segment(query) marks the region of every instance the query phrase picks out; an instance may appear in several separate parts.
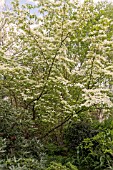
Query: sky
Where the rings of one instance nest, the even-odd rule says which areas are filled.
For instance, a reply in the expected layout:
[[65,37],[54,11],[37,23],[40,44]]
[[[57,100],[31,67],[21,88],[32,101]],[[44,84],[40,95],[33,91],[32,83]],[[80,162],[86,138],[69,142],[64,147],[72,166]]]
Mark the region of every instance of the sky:
[[[14,0],[0,0],[0,10],[1,10],[5,3],[7,9],[7,7],[10,8],[11,8],[11,2]],[[36,2],[33,2],[33,0],[19,0],[20,4],[21,5],[27,3],[34,5]],[[37,10],[33,9],[32,11],[31,9],[31,13],[37,13]]]
[[[11,1],[13,0],[0,0],[0,7],[2,7],[4,3],[9,7],[11,6]],[[34,4],[36,3],[32,1],[34,0],[20,0],[20,3],[21,5],[27,3]],[[94,2],[100,1],[104,1],[102,0],[94,0]],[[112,1],[113,3],[113,0],[109,0],[107,1]],[[85,0],[80,0],[82,2]]]
[[[33,4],[33,0],[20,0],[20,3],[23,4],[28,3],[26,2]],[[6,1],[4,2],[8,5],[10,5],[10,4],[12,0],[0,0],[1,1]]]
[[[34,4],[33,1],[34,0],[20,0],[21,5],[22,4],[29,3]],[[0,0],[0,7],[4,2],[5,1],[5,3],[9,6],[12,0],[4,0]],[[96,2],[101,0],[94,0]],[[84,0],[79,0],[82,1]],[[113,1],[113,0],[109,0],[112,1]]]
[[[0,0],[0,6],[3,6],[4,3],[8,6],[10,7],[11,3],[12,0]],[[26,3],[35,4],[33,1],[34,0],[20,0],[20,3],[21,5]]]

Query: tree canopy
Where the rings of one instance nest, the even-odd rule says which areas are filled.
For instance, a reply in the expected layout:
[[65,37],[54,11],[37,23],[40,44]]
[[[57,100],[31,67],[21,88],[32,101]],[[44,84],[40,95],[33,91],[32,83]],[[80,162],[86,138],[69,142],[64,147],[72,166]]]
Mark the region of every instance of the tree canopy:
[[[81,113],[87,113],[86,115],[92,116],[97,114],[99,121],[102,121],[112,113],[113,107],[113,25],[113,16],[111,12],[113,8],[112,4],[106,2],[96,3],[90,0],[85,0],[83,4],[76,0],[46,0],[36,1],[35,5],[28,4],[20,6],[19,0],[12,1],[12,8],[1,13],[0,24],[0,86],[1,100],[3,101],[7,100],[10,105],[17,110],[21,109],[25,111],[24,113],[20,111],[18,114],[17,120],[22,120],[24,114],[27,115],[32,129],[35,121],[35,127],[38,123],[38,138],[40,139],[46,136],[57,128],[61,127],[70,120],[78,120]],[[38,12],[33,13],[33,9]]]

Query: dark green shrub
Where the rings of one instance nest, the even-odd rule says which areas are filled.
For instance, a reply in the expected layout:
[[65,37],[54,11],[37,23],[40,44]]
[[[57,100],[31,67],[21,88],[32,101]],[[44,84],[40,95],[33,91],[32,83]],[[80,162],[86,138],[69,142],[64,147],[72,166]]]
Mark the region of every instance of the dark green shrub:
[[70,152],[74,152],[76,151],[76,147],[86,138],[90,138],[94,136],[98,133],[98,130],[94,127],[92,126],[90,122],[81,121],[77,121],[79,122],[71,123],[65,131],[65,141],[68,148]]
[[5,157],[6,153],[6,140],[1,137],[0,138],[0,160]]
[[48,163],[56,161],[64,164],[66,162],[67,156],[67,148],[64,146],[60,146],[53,143],[49,143],[45,145],[45,151],[47,155],[47,164],[50,164]]
[[24,170],[32,170],[30,169],[39,170],[45,166],[46,157],[44,152],[43,150],[43,146],[34,134],[33,128],[33,121],[32,121],[30,113],[24,109],[12,107],[8,101],[5,101],[1,100],[0,103],[0,162],[0,170],[5,170],[9,169],[13,170],[19,169]]
[[111,166],[112,166],[113,162],[113,141],[112,139],[113,135],[110,130],[106,130],[102,132],[101,132],[95,136],[91,138],[86,138],[77,148],[77,155],[75,159],[76,164],[77,164],[80,169],[89,170],[102,170],[107,168]]
[[68,148],[68,156],[69,156],[75,161],[72,161],[74,165],[78,165],[76,166],[81,170],[102,170],[106,169],[106,170],[113,166],[113,118],[111,117],[110,117],[101,123],[97,123],[97,125],[96,127],[93,123],[91,124],[88,122],[81,121],[76,123],[71,123],[67,129],[66,130],[65,135],[66,145]]

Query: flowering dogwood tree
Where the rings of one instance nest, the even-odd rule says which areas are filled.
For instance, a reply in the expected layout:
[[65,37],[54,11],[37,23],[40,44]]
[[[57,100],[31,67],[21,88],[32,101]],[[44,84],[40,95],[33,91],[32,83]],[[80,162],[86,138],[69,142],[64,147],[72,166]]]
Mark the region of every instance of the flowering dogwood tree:
[[[86,1],[82,4],[74,0],[42,0],[37,2],[35,6],[28,4],[21,7],[18,1],[14,1],[13,4],[12,10],[5,12],[5,25],[2,30],[6,35],[7,38],[4,39],[4,43],[0,46],[1,50],[0,74],[6,78],[1,81],[0,87],[7,89],[7,95],[11,101],[11,103],[17,107],[22,107],[26,109],[30,109],[34,120],[40,119],[41,121],[50,123],[54,125],[60,122],[63,123],[81,112],[90,110],[91,111],[100,109],[104,112],[110,113],[110,110],[113,106],[113,85],[112,87],[113,79],[113,61],[112,57],[113,41],[112,31],[113,25],[113,19],[108,17],[104,9],[106,5],[99,9],[97,4],[95,4],[91,1]],[[32,8],[33,9],[37,10],[37,15],[30,12]]]

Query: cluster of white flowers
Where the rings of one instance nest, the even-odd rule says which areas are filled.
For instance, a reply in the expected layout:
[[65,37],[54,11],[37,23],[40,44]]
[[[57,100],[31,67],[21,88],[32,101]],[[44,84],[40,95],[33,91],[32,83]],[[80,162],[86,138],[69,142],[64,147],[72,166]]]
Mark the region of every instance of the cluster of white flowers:
[[93,89],[95,90],[91,89],[83,89],[84,95],[83,93],[84,100],[85,98],[85,103],[81,105],[83,105],[88,107],[96,105],[103,105],[101,106],[106,105],[110,108],[111,107],[113,107],[113,103],[111,102],[110,97],[109,98],[105,92],[105,90],[101,89]]

